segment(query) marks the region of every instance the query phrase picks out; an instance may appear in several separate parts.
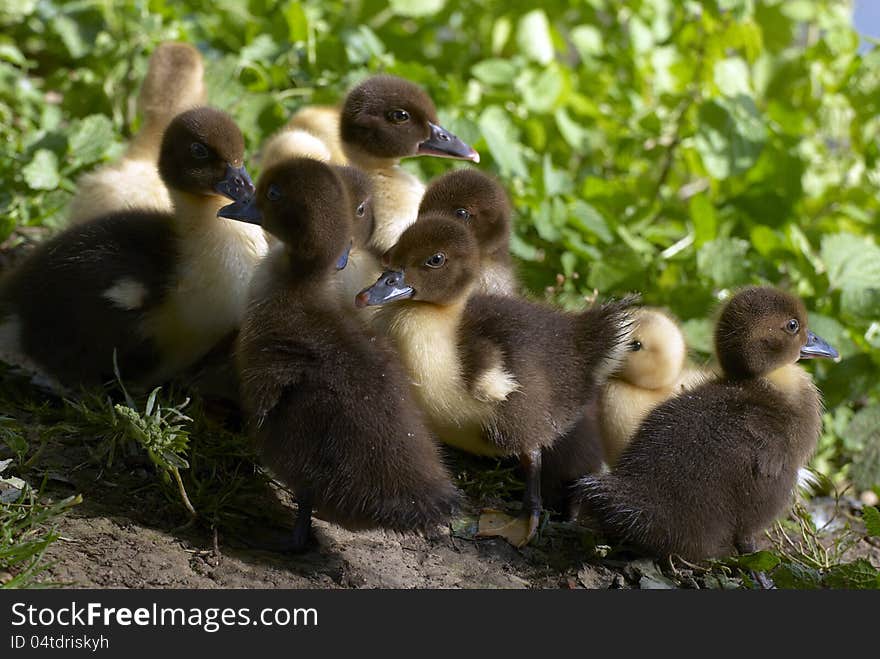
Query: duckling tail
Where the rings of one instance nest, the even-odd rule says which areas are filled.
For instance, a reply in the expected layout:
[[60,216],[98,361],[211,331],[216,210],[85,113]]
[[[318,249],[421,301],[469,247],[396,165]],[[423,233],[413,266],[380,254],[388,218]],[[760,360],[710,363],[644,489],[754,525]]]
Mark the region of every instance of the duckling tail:
[[629,505],[623,491],[622,484],[618,482],[613,473],[591,475],[580,479],[574,486],[574,498],[582,503],[592,517],[596,520],[602,532],[619,541],[638,543],[642,540],[640,530],[648,526],[643,518],[648,513],[645,509]]
[[602,386],[607,378],[621,367],[631,341],[634,328],[633,306],[639,299],[639,295],[630,295],[618,300],[613,300],[586,310],[581,316],[582,328],[580,332],[580,353],[586,360],[585,368],[589,371],[594,386]]

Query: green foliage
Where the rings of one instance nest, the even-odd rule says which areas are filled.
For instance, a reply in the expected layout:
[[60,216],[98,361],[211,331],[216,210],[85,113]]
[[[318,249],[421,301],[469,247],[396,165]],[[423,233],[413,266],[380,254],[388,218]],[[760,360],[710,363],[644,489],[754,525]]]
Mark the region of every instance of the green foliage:
[[[733,287],[766,281],[801,295],[811,311],[811,325],[841,349],[842,363],[811,365],[828,406],[816,466],[825,473],[850,477],[864,490],[880,485],[880,440],[876,415],[880,399],[880,195],[880,49],[860,53],[844,1],[724,0],[551,1],[538,7],[521,3],[431,0],[311,0],[52,2],[0,3],[0,179],[0,242],[27,225],[60,226],[78,175],[116,157],[139,123],[134,101],[150,53],[161,40],[180,39],[196,44],[206,57],[210,101],[237,117],[251,154],[303,103],[336,103],[351,84],[370,72],[387,71],[422,84],[437,102],[442,123],[481,150],[483,164],[506,182],[517,212],[512,247],[528,289],[572,308],[587,296],[642,291],[644,303],[667,306],[682,319],[689,341],[699,354],[711,351],[711,313]],[[118,414],[116,432],[150,435],[151,414]],[[193,498],[216,503],[216,493],[193,465],[187,486]],[[405,164],[427,179],[448,169],[449,162],[420,158]],[[224,469],[237,470],[249,460],[238,454]],[[92,420],[107,421],[109,410],[104,409]]]

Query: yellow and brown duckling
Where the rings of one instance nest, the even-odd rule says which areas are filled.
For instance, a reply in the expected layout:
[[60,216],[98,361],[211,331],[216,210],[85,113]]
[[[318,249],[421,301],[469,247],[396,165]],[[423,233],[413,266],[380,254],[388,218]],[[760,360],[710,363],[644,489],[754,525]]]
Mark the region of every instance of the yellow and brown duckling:
[[119,211],[68,229],[43,244],[0,284],[0,353],[28,366],[36,365],[37,370],[67,386],[99,384],[113,378],[114,350],[125,382],[150,384],[162,381],[195,362],[225,336],[236,329],[243,316],[250,277],[266,246],[261,228],[217,217],[218,211],[231,199],[237,203],[252,197],[254,189],[243,165],[244,139],[229,115],[205,106],[185,112],[170,122],[163,139],[158,168],[173,197],[174,211],[169,213],[147,210]]
[[584,478],[578,485],[579,494],[608,534],[658,556],[676,555],[692,560],[755,551],[755,537],[788,509],[799,470],[814,451],[821,428],[821,397],[808,373],[796,363],[800,358],[837,358],[837,352],[807,328],[807,311],[799,299],[771,287],[751,287],[738,292],[724,305],[715,330],[716,352],[722,374],[659,405],[647,415],[611,473]]
[[572,314],[512,297],[472,295],[479,274],[480,252],[472,232],[459,222],[444,217],[426,216],[407,229],[386,257],[390,267],[375,284],[357,296],[358,306],[382,305],[373,322],[392,338],[414,385],[414,390],[433,430],[445,443],[478,455],[519,456],[525,469],[526,483],[522,517],[490,530],[484,524],[483,535],[501,535],[520,547],[534,536],[542,508],[540,486],[542,448],[551,446],[581,419],[584,407],[620,362],[630,339],[629,301],[597,306],[581,314]]
[[391,346],[381,337],[369,333],[359,321],[344,312],[336,290],[337,270],[344,269],[355,228],[347,187],[337,170],[306,157],[283,162],[262,175],[251,209],[238,209],[236,217],[261,221],[264,228],[282,242],[283,250],[275,249],[260,267],[264,284],[252,300],[238,340],[237,359],[245,408],[263,461],[296,492],[299,513],[289,550],[304,550],[309,536],[312,509],[324,518],[351,529],[378,527],[400,532],[426,531],[448,520],[460,498],[410,392],[408,380]]
[[439,214],[464,223],[473,231],[480,250],[480,272],[477,289],[480,293],[492,295],[515,295],[519,288],[509,249],[511,228],[511,206],[505,190],[496,179],[476,169],[457,169],[434,180],[426,189],[419,208],[419,215]]
[[204,104],[206,95],[203,79],[204,68],[201,56],[195,48],[185,43],[166,42],[159,45],[150,57],[148,70],[138,97],[138,108],[143,123],[120,160],[79,177],[76,193],[69,205],[68,216],[69,224],[78,224],[109,213],[128,209],[170,211],[172,207],[169,193],[158,172],[158,161],[163,133],[173,118],[182,112]]
[[370,175],[374,186],[376,223],[371,245],[382,254],[394,245],[403,231],[416,220],[424,186],[417,178],[399,167],[401,158],[417,156],[432,156],[479,161],[477,152],[454,135],[439,125],[434,104],[423,89],[403,79],[386,74],[368,78],[353,88],[347,95],[341,112],[340,127],[341,142],[349,163],[362,169]]
[[[480,268],[476,292],[488,295],[516,295],[520,288],[509,250],[511,226],[511,205],[503,186],[493,177],[476,169],[462,168],[448,173],[432,181],[425,191],[419,210],[419,216],[441,215],[460,222],[467,226],[473,233],[479,248]],[[578,504],[571,496],[571,487],[577,479],[600,470],[603,464],[603,454],[596,416],[596,400],[588,404],[583,418],[564,436],[543,450],[541,491],[545,507],[562,513],[565,518],[573,519],[577,516]]]
[[599,419],[605,459],[609,466],[613,466],[647,414],[661,403],[671,397],[705,382],[712,375],[707,371],[698,369],[687,364],[687,347],[680,327],[670,316],[658,309],[645,307],[634,311],[634,334],[622,368],[608,382],[602,392],[599,404]]

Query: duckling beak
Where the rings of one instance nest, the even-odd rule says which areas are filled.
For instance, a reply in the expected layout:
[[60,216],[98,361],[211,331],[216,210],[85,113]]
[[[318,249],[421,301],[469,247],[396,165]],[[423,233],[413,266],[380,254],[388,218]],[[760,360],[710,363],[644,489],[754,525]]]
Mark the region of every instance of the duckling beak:
[[417,155],[423,155],[468,160],[479,164],[480,157],[477,151],[453,134],[442,127],[429,122],[431,133],[430,137],[418,145]]
[[215,191],[237,202],[246,200],[255,194],[255,186],[244,166],[238,167],[234,167],[228,163],[224,178],[214,186]]
[[251,196],[220,208],[217,213],[218,217],[226,218],[259,225],[262,225],[262,215],[256,204],[256,200],[255,196]]
[[415,295],[415,289],[405,284],[404,273],[400,271],[387,271],[382,274],[374,285],[363,290],[356,296],[355,303],[358,308],[363,308],[368,306],[381,305],[396,300],[411,298]]
[[338,271],[343,269],[347,266],[350,254],[352,248],[351,243],[343,253],[338,260],[336,264],[336,270]]
[[800,358],[804,359],[813,358],[828,358],[836,361],[840,361],[840,356],[837,350],[830,346],[826,341],[809,330],[806,331],[807,341],[800,351]]

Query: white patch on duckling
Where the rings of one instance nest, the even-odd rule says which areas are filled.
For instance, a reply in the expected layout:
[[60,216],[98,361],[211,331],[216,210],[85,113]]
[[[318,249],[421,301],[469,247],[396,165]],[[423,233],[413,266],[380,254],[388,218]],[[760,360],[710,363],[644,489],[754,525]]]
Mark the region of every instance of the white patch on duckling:
[[102,296],[115,304],[122,309],[127,310],[134,310],[142,307],[146,298],[148,292],[145,286],[136,280],[127,277],[123,277],[117,281],[114,285],[102,293]]
[[509,265],[488,261],[481,264],[481,270],[477,285],[477,289],[480,293],[488,295],[511,296],[516,295],[517,283],[515,277]]
[[501,402],[507,399],[509,395],[521,387],[512,374],[504,370],[499,363],[489,369],[481,373],[474,384],[473,389],[474,397],[481,401],[490,402]]

